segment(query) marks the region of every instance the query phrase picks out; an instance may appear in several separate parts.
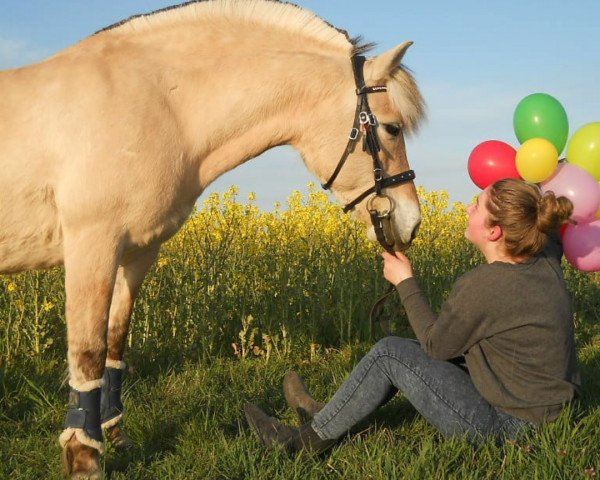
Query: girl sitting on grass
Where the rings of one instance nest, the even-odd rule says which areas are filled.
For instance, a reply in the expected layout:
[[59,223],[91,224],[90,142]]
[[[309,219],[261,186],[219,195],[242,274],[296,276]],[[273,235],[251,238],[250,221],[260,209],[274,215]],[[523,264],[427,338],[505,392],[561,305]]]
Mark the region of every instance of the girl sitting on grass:
[[289,405],[299,411],[306,422],[299,428],[289,427],[268,416],[252,403],[244,409],[249,425],[266,447],[281,445],[291,451],[306,449],[317,452],[326,450],[355,425],[401,391],[422,416],[445,436],[464,436],[475,444],[491,436],[499,443],[533,426],[556,419],[562,410],[579,392],[580,377],[575,348],[571,302],[563,277],[558,230],[570,217],[573,207],[569,200],[549,192],[542,195],[536,186],[515,179],[506,179],[489,186],[468,209],[468,225],[464,236],[482,252],[487,262],[459,277],[436,317],[414,278],[410,261],[403,253],[383,253],[385,278],[395,285],[418,341],[393,336],[382,339],[364,356],[329,402],[323,406],[312,399],[300,377],[292,371],[284,378],[284,392]]

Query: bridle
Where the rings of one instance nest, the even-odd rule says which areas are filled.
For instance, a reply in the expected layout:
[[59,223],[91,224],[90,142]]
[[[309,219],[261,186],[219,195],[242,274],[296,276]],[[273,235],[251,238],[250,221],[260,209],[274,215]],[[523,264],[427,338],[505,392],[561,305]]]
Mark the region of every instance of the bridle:
[[[390,233],[390,219],[394,206],[392,199],[382,191],[386,188],[416,179],[414,170],[408,170],[390,177],[383,177],[383,171],[379,155],[381,148],[377,133],[378,122],[375,116],[371,111],[368,101],[368,93],[387,92],[386,85],[366,86],[364,80],[363,67],[366,60],[365,56],[355,55],[351,58],[356,88],[357,102],[353,124],[346,147],[335,169],[327,182],[321,186],[326,190],[330,189],[349,156],[354,150],[362,134],[363,138],[363,150],[369,153],[373,160],[374,185],[355,198],[343,208],[344,213],[351,211],[354,207],[371,194],[366,206],[378,241],[382,247],[391,253],[393,252],[394,240],[388,240]],[[376,208],[375,201],[380,198],[389,201],[389,208],[380,211]]]
[[[378,241],[385,250],[394,255],[394,240],[391,234],[390,218],[395,204],[390,197],[382,191],[386,188],[416,179],[414,170],[408,170],[390,177],[383,178],[383,171],[379,155],[381,148],[377,133],[378,122],[375,116],[371,111],[368,101],[368,94],[386,92],[388,88],[384,85],[372,86],[365,86],[363,68],[366,60],[365,56],[355,55],[351,58],[356,88],[357,102],[353,124],[346,147],[335,169],[327,182],[321,186],[326,190],[330,189],[349,156],[354,150],[362,133],[363,139],[363,150],[369,153],[373,160],[374,185],[343,207],[344,214],[350,211],[358,204],[368,196],[373,194],[368,200],[366,206]],[[385,293],[379,298],[371,309],[370,316],[371,332],[373,331],[375,322],[379,321],[385,335],[390,335],[389,320],[382,317],[384,302],[395,290],[394,286],[390,283]],[[375,201],[380,198],[389,201],[389,208],[380,211],[376,208]]]

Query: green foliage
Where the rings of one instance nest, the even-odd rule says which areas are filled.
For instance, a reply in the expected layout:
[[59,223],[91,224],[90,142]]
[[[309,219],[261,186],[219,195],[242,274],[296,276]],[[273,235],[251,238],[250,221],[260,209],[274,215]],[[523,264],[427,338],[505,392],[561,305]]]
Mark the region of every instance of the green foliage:
[[[126,382],[127,428],[135,446],[125,453],[109,449],[104,459],[109,479],[178,479],[457,478],[592,478],[600,457],[600,350],[598,274],[582,274],[565,265],[567,284],[573,296],[578,341],[585,384],[584,397],[557,420],[519,443],[497,447],[490,443],[476,450],[463,440],[444,440],[416,413],[405,399],[398,397],[323,458],[306,455],[289,457],[280,451],[264,452],[242,421],[243,402],[251,400],[290,423],[297,421],[286,407],[281,390],[282,375],[292,367],[302,372],[318,400],[330,398],[357,360],[368,350],[374,335],[367,320],[371,306],[385,288],[378,247],[366,240],[364,228],[328,201],[326,195],[313,191],[305,198],[293,193],[285,211],[260,212],[252,200],[240,204],[234,188],[222,197],[213,194],[164,248],[140,291],[133,316],[127,359],[132,368]],[[64,271],[57,269],[0,277],[0,478],[61,478],[57,440],[64,416],[67,393],[65,378]],[[466,220],[464,204],[449,205],[446,192],[420,192],[424,219],[418,237],[409,253],[418,278],[434,308],[438,308],[457,277],[483,260],[463,236]],[[411,335],[397,299],[385,308],[397,333]]]

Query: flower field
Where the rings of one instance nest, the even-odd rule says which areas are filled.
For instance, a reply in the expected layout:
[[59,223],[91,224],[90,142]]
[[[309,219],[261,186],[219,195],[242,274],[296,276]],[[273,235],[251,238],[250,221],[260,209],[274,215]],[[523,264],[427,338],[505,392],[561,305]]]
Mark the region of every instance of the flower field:
[[[235,186],[221,197],[215,194],[208,198],[177,235],[163,246],[160,257],[146,279],[136,305],[129,342],[130,352],[146,359],[176,360],[230,354],[254,355],[239,338],[239,331],[255,332],[252,345],[265,349],[263,336],[290,348],[290,342],[310,342],[322,345],[337,345],[367,339],[370,333],[366,316],[371,305],[385,287],[380,268],[379,247],[366,239],[365,228],[347,215],[323,193],[311,190],[307,199],[297,192],[289,196],[287,208],[261,212],[252,201],[237,202]],[[59,268],[44,272],[30,272],[0,278],[0,343],[3,362],[13,363],[44,358],[61,362],[65,351],[63,273]],[[449,210],[445,193],[422,193],[424,220],[419,237],[411,251],[416,271],[435,302],[439,302],[457,275],[480,260],[462,236],[466,220],[463,206],[458,204]]]
[[[279,385],[287,368],[300,369],[323,399],[333,393],[355,361],[381,333],[377,324],[373,329],[368,320],[369,310],[386,285],[381,273],[380,248],[366,239],[365,228],[348,216],[324,194],[311,187],[306,198],[297,192],[291,195],[286,206],[267,213],[258,209],[252,197],[240,202],[233,187],[226,194],[209,196],[177,235],[164,245],[159,258],[146,279],[135,306],[126,361],[132,366],[124,401],[131,415],[131,435],[137,446],[125,455],[108,449],[106,468],[110,478],[399,478],[411,471],[394,462],[423,461],[410,464],[418,478],[500,478],[499,471],[513,479],[539,469],[539,478],[585,478],[595,474],[600,436],[600,327],[599,274],[584,274],[565,265],[567,282],[575,304],[577,337],[587,390],[582,401],[527,446],[485,447],[483,463],[465,442],[443,441],[399,399],[386,408],[387,414],[408,415],[410,422],[402,426],[384,424],[366,438],[360,435],[334,450],[331,459],[281,459],[282,452],[265,455],[240,421],[243,401],[252,400],[286,416]],[[0,277],[0,478],[59,478],[57,435],[60,430],[67,396],[64,380],[66,348],[63,270],[59,268]],[[434,308],[438,308],[457,276],[483,260],[463,236],[466,220],[464,204],[449,205],[447,193],[420,190],[424,222],[409,254],[416,274]],[[395,332],[411,336],[400,303],[395,298],[385,309]],[[386,452],[386,444],[410,437],[403,452]],[[374,458],[353,470],[344,462],[363,454]],[[215,451],[230,449],[230,468]],[[441,459],[443,475],[433,463],[437,451]],[[563,476],[543,476],[552,472],[569,472]],[[462,462],[452,452],[467,456]]]

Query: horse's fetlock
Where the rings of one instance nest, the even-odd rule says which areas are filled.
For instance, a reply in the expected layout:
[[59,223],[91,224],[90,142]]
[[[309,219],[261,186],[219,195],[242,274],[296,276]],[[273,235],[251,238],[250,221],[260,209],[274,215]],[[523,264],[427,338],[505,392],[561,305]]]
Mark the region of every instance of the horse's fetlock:
[[81,479],[99,479],[103,478],[102,472],[100,468],[99,455],[101,452],[97,449],[81,442],[79,436],[72,434],[63,445],[63,470],[65,474],[70,480]]

